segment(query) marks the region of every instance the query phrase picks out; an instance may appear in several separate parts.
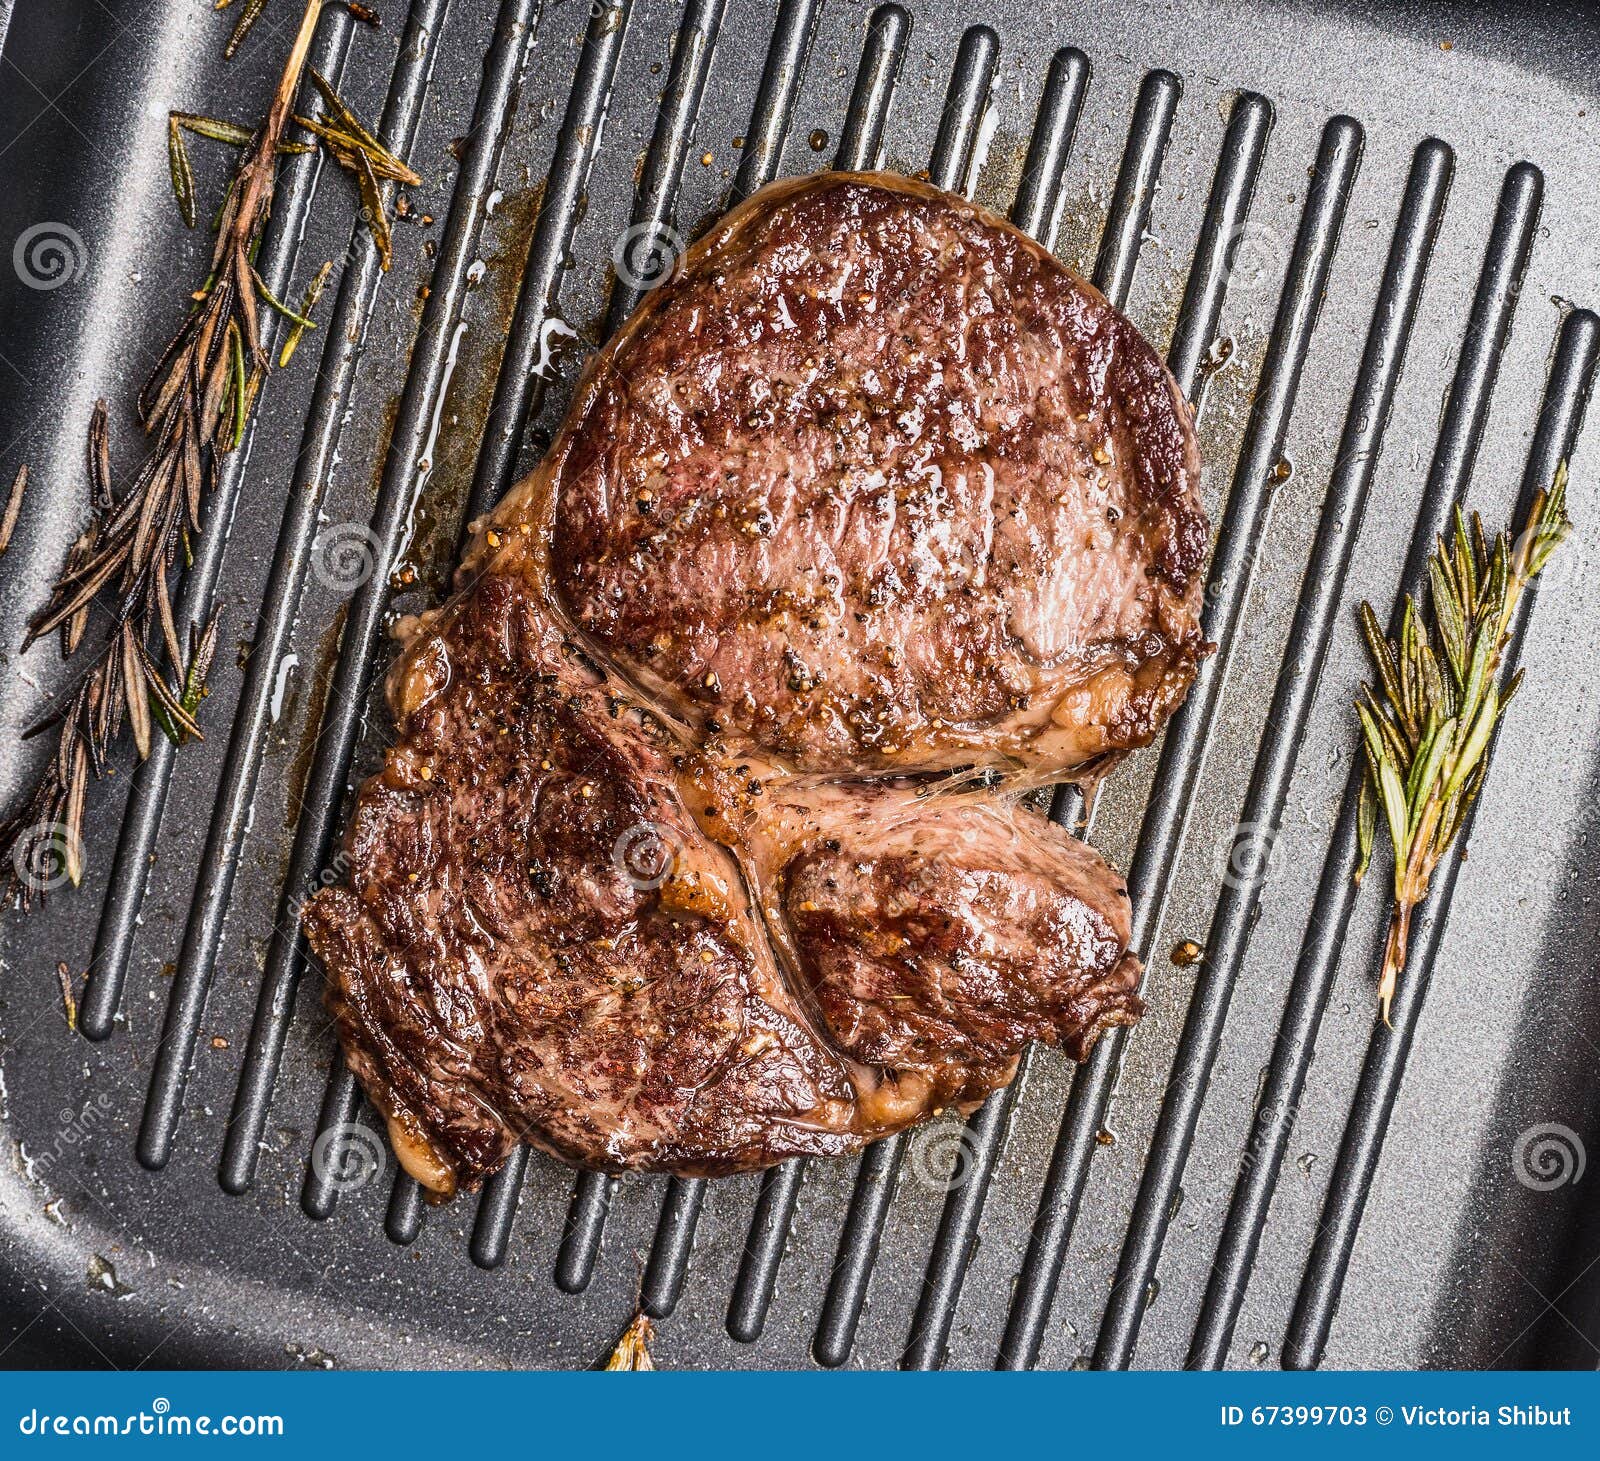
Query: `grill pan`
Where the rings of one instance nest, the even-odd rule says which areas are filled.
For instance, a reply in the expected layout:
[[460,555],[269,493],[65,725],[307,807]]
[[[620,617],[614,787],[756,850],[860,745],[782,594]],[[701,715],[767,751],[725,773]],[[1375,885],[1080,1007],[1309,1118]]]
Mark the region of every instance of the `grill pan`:
[[[394,271],[382,277],[342,178],[311,155],[287,161],[261,270],[281,296],[334,260],[319,330],[269,383],[247,446],[226,467],[180,612],[225,614],[204,744],[120,765],[92,799],[85,888],[5,919],[0,1007],[0,1362],[127,1365],[586,1366],[604,1354],[640,1300],[660,1317],[663,1366],[1593,1366],[1600,1355],[1600,1209],[1588,1184],[1537,1163],[1552,1130],[1573,1159],[1600,1141],[1595,878],[1586,857],[1600,773],[1598,452],[1580,426],[1600,346],[1595,32],[1581,5],[855,3],[851,0],[386,0],[377,33],[330,6],[313,59],[426,179],[396,230]],[[464,523],[533,463],[561,417],[581,362],[638,300],[612,266],[619,242],[689,236],[773,175],[872,164],[929,175],[1016,219],[1125,307],[1197,399],[1215,541],[1206,626],[1222,647],[1159,745],[1129,762],[1095,807],[1093,839],[1131,877],[1152,1014],[1078,1072],[1047,1050],[965,1126],[949,1120],[842,1161],[714,1182],[588,1178],[522,1154],[480,1196],[429,1209],[408,1181],[308,1161],[319,1134],[365,1119],[294,937],[293,909],[329,861],[346,788],[383,745],[373,694],[389,617],[438,597]],[[50,647],[14,649],[82,520],[84,429],[100,394],[118,427],[209,248],[167,205],[163,129],[169,108],[253,118],[263,108],[299,7],[276,2],[231,65],[208,0],[0,3],[0,241],[6,244],[0,474],[33,470],[18,535],[0,563],[0,798],[13,807],[46,748],[18,740],[68,682]],[[1351,603],[1386,607],[1442,513],[1460,496],[1496,523],[1568,453],[1577,528],[1525,617],[1527,684],[1506,725],[1465,859],[1442,868],[1389,1032],[1372,1033],[1382,891],[1348,894],[1350,699],[1364,671]],[[57,243],[64,279],[28,280],[22,238]],[[55,969],[78,980],[85,1039],[67,1031]],[[1184,938],[1207,949],[1189,968],[1166,956]]]

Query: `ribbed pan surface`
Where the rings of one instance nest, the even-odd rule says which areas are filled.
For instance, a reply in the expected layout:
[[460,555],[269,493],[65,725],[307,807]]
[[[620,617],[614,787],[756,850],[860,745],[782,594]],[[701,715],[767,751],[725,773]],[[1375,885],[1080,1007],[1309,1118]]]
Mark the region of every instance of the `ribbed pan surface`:
[[[229,459],[181,596],[180,619],[226,618],[205,744],[127,764],[93,799],[86,889],[4,922],[0,1101],[14,1160],[0,1165],[0,1362],[586,1366],[602,1356],[638,1303],[660,1318],[659,1362],[667,1366],[1592,1365],[1600,1355],[1600,1213],[1528,1159],[1553,1126],[1584,1152],[1600,1141],[1595,877],[1586,854],[1600,772],[1598,451],[1581,426],[1600,350],[1596,39],[1578,7],[1219,5],[864,5],[845,0],[388,0],[376,34],[330,7],[313,58],[421,173],[386,276],[339,176],[310,155],[288,161],[260,270],[288,298],[325,258],[339,265],[316,333],[270,385],[246,450]],[[408,1178],[310,1159],[370,1116],[336,1053],[294,914],[333,859],[348,787],[384,744],[376,696],[392,617],[437,599],[466,522],[510,488],[557,426],[582,362],[639,302],[626,267],[776,177],[825,166],[919,171],[1012,217],[1132,314],[1197,405],[1214,533],[1205,622],[1219,648],[1157,747],[1130,762],[1087,818],[1072,792],[1040,808],[1091,836],[1129,874],[1152,1014],[1077,1070],[1045,1050],[979,1112],[876,1145],[858,1161],[802,1164],[716,1183],[580,1176],[521,1152],[479,1197],[430,1208]],[[17,740],[66,682],[48,646],[17,657],[21,627],[78,528],[83,430],[95,395],[125,403],[207,247],[164,204],[164,115],[169,108],[253,115],[268,91],[291,5],[270,8],[246,56],[227,67],[208,7],[104,3],[95,22],[40,0],[19,0],[3,58],[20,83],[0,95],[0,242],[45,222],[82,239],[81,269],[50,291],[2,275],[10,383],[0,400],[0,476],[26,459],[36,479],[0,575],[0,793],[10,806],[44,748]],[[1385,614],[1459,500],[1504,520],[1570,456],[1577,537],[1513,625],[1529,678],[1505,728],[1466,856],[1442,866],[1389,1029],[1373,1024],[1381,894],[1352,888],[1355,814],[1350,700],[1364,670],[1351,605],[1366,596]],[[81,984],[81,1038],[64,1027],[56,963]],[[1182,968],[1167,955],[1186,938],[1206,953]]]

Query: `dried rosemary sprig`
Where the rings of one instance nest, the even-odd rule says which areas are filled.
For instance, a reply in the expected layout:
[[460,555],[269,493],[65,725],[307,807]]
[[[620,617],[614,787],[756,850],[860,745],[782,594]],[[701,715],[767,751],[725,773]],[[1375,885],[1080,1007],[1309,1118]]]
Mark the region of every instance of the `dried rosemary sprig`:
[[1398,977],[1404,971],[1412,912],[1427,896],[1431,876],[1458,833],[1481,788],[1492,733],[1521,682],[1520,668],[1501,692],[1496,685],[1512,617],[1519,598],[1571,530],[1566,514],[1566,466],[1561,464],[1549,491],[1536,494],[1524,530],[1514,542],[1506,532],[1488,542],[1479,516],[1456,509],[1450,538],[1440,537],[1428,563],[1430,622],[1409,593],[1403,605],[1398,642],[1388,639],[1369,603],[1361,604],[1361,621],[1380,689],[1364,683],[1357,704],[1367,765],[1360,806],[1358,883],[1370,863],[1381,810],[1394,850],[1393,903],[1379,987],[1383,1019],[1387,1022]]
[[[108,634],[60,713],[34,730],[60,729],[55,753],[23,810],[0,829],[0,844],[9,852],[6,891],[28,908],[35,894],[65,878],[77,885],[83,872],[82,821],[88,780],[106,774],[110,746],[126,720],[141,758],[149,754],[153,722],[175,736],[200,736],[195,714],[215,640],[216,624],[191,637],[187,655],[179,639],[171,598],[173,568],[202,526],[202,505],[214,484],[217,456],[237,446],[268,365],[259,332],[259,306],[268,296],[253,262],[273,195],[276,162],[323,0],[307,0],[302,22],[266,116],[242,154],[219,217],[208,277],[137,399],[138,415],[152,448],[125,490],[113,489],[105,405],[96,407],[89,434],[91,522],[72,548],[47,605],[33,620],[24,647],[59,628],[68,656],[79,646],[93,602],[105,604],[112,620]],[[170,684],[147,646],[158,634],[180,683]]]
[[[254,266],[261,233],[271,208],[277,156],[319,145],[357,176],[363,209],[385,270],[390,264],[390,234],[379,179],[420,182],[360,121],[321,74],[310,72],[327,114],[305,123],[317,145],[284,140],[313,35],[326,0],[306,0],[300,27],[265,119],[255,129],[186,112],[169,117],[168,154],[173,189],[186,224],[197,222],[196,189],[184,135],[205,136],[243,149],[217,217],[210,270],[185,321],[137,398],[138,415],[152,449],[124,492],[113,490],[106,403],[97,404],[89,431],[90,524],[73,545],[46,607],[35,617],[23,647],[59,628],[66,658],[77,650],[96,602],[110,608],[111,630],[60,713],[29,733],[59,728],[57,749],[23,811],[0,827],[0,844],[11,857],[5,884],[6,900],[20,892],[23,907],[63,880],[79,883],[83,865],[81,832],[87,782],[106,774],[110,746],[126,721],[141,760],[150,753],[152,725],[178,743],[202,735],[196,718],[216,644],[217,622],[189,630],[187,646],[180,643],[171,596],[179,552],[187,559],[214,481],[217,458],[239,445],[269,364],[260,335],[260,308],[266,304],[292,324],[279,363],[287,364],[333,267],[322,266],[299,313],[274,296]],[[0,521],[0,551],[8,540],[27,477],[23,471]],[[177,683],[170,682],[148,646],[157,634]],[[260,13],[261,4],[246,0],[236,41]],[[360,19],[376,20],[364,7],[349,6]]]

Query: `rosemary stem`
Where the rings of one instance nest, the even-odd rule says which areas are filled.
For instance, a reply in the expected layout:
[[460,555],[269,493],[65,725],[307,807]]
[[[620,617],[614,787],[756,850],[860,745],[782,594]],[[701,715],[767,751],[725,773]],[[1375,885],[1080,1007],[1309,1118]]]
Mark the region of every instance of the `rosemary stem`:
[[1410,922],[1415,901],[1397,900],[1391,912],[1379,988],[1382,1021],[1386,1026],[1390,1024],[1390,1011],[1398,979],[1403,972],[1407,960]]
[[325,0],[308,0],[296,39],[285,66],[266,121],[267,130],[274,134],[281,133],[289,116],[299,85],[314,34]]
[[262,128],[261,154],[268,162],[250,170],[245,193],[238,206],[242,216],[253,217],[260,204],[263,191],[271,187],[274,180],[273,161],[293,105],[313,36],[326,0],[307,0],[300,27]]

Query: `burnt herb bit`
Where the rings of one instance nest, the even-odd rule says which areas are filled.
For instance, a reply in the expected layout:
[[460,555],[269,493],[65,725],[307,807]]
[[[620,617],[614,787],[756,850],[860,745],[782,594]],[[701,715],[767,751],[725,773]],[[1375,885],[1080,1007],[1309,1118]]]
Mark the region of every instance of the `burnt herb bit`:
[[1450,535],[1439,539],[1428,564],[1430,620],[1409,594],[1403,606],[1398,641],[1387,639],[1370,604],[1360,605],[1361,622],[1379,688],[1364,683],[1356,704],[1367,762],[1360,807],[1358,883],[1369,865],[1381,821],[1387,826],[1394,853],[1393,904],[1379,987],[1383,1018],[1387,1022],[1397,981],[1405,966],[1412,911],[1426,898],[1432,874],[1457,835],[1483,784],[1492,734],[1522,680],[1519,668],[1501,691],[1497,681],[1517,600],[1572,529],[1565,512],[1567,471],[1562,462],[1548,491],[1537,492],[1522,532],[1514,541],[1505,531],[1489,542],[1479,516],[1456,509]]
[[71,972],[65,961],[59,961],[56,967],[57,976],[61,991],[64,1011],[69,1030],[75,1033],[77,1029],[78,1010]]
[[[216,457],[237,444],[268,364],[260,333],[259,309],[268,301],[252,263],[274,191],[277,158],[323,0],[306,0],[301,24],[268,112],[241,155],[219,217],[208,278],[193,296],[193,306],[136,400],[146,445],[143,462],[120,493],[113,484],[105,403],[95,409],[89,431],[90,520],[71,550],[45,607],[33,620],[24,646],[59,629],[67,656],[79,647],[92,601],[107,608],[111,624],[91,663],[64,697],[61,709],[28,734],[56,730],[56,747],[27,802],[0,830],[6,898],[18,896],[24,908],[64,879],[77,885],[83,868],[83,817],[88,781],[106,774],[111,746],[126,723],[141,759],[149,753],[153,724],[178,737],[199,737],[195,715],[215,634],[213,624],[183,652],[170,596],[179,556],[202,529],[204,504],[214,483]],[[148,648],[154,636],[180,683],[172,685]]]
[[654,1340],[654,1324],[641,1310],[631,1321],[603,1368],[607,1371],[652,1371],[656,1368],[648,1347]]

